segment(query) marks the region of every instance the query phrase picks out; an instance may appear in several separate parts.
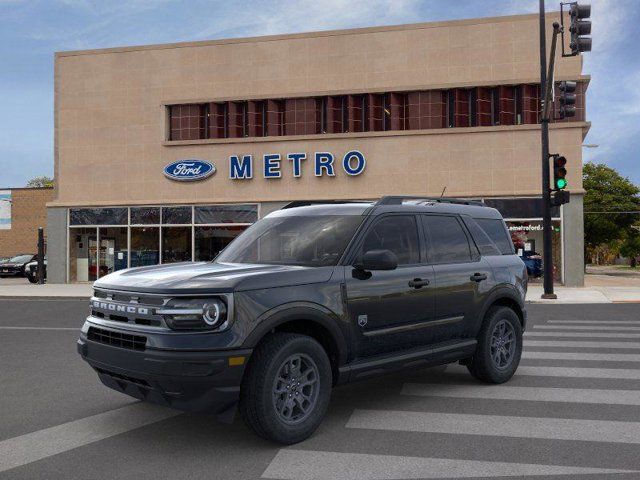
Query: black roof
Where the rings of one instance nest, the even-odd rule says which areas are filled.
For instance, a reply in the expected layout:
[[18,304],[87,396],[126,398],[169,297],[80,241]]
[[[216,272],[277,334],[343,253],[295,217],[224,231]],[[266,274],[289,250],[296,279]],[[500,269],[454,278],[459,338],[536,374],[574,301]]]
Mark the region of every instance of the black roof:
[[501,214],[495,209],[487,206],[481,201],[477,200],[442,197],[396,196],[388,196],[376,201],[354,201],[348,200],[306,201],[292,202],[278,211],[274,212],[268,216],[319,215],[364,215],[394,212],[419,212],[464,214],[477,218],[489,218],[502,219]]

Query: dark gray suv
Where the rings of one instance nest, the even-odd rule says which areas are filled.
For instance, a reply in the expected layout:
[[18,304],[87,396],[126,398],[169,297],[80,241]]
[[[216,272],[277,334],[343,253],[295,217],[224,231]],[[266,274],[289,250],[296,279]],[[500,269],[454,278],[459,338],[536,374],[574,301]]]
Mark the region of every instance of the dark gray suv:
[[511,379],[519,363],[526,320],[524,301],[527,285],[526,266],[515,253],[506,226],[498,211],[477,202],[442,198],[386,197],[376,202],[306,204],[294,203],[263,218],[234,240],[213,262],[183,263],[121,270],[96,281],[90,312],[78,341],[78,351],[107,386],[137,398],[183,410],[213,412],[230,422],[238,406],[246,423],[260,436],[286,444],[297,443],[315,432],[328,407],[332,386],[399,370],[455,362],[465,364],[473,376],[485,382],[501,383]]

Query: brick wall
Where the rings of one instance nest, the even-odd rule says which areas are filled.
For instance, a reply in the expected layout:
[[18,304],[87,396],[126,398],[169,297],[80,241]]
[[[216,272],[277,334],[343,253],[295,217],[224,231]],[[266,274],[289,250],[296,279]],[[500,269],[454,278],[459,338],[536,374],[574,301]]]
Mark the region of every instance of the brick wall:
[[0,229],[0,257],[16,255],[22,253],[37,253],[37,230],[39,226],[45,227],[45,236],[47,219],[46,204],[54,199],[54,191],[51,187],[41,189],[11,189],[12,201],[11,230]]

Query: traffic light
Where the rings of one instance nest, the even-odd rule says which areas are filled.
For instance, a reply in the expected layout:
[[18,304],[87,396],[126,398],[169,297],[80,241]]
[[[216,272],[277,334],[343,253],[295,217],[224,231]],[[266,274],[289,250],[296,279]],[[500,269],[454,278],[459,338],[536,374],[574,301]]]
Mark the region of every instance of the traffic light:
[[592,41],[591,37],[584,37],[591,33],[591,21],[587,20],[590,16],[591,9],[591,5],[580,5],[577,3],[571,3],[570,12],[571,21],[570,26],[570,33],[571,37],[570,42],[571,55],[577,55],[582,52],[587,52],[591,51]]
[[570,199],[570,192],[566,191],[558,191],[554,192],[551,198],[551,206],[560,206],[564,204],[569,203]]
[[559,85],[560,95],[560,110],[559,114],[561,119],[575,116],[576,112],[575,104],[576,102],[576,96],[575,92],[577,87],[577,82],[573,81],[561,81]]
[[567,162],[566,158],[558,154],[552,154],[551,156],[553,159],[553,186],[552,190],[559,191],[564,190],[568,183],[566,179],[567,171],[565,167]]

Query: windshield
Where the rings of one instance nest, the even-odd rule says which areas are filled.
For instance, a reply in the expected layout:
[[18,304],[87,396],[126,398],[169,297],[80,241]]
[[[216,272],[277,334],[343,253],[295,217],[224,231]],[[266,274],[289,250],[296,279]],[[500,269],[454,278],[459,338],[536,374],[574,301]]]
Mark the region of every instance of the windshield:
[[10,259],[9,262],[14,263],[25,263],[31,260],[33,256],[31,255],[19,255]]
[[280,264],[285,265],[316,266],[331,266],[337,263],[364,217],[357,215],[319,215],[317,216],[283,216],[263,219],[259,221],[234,240],[214,261],[220,263]]

